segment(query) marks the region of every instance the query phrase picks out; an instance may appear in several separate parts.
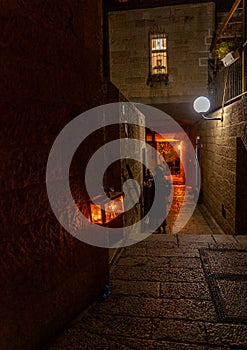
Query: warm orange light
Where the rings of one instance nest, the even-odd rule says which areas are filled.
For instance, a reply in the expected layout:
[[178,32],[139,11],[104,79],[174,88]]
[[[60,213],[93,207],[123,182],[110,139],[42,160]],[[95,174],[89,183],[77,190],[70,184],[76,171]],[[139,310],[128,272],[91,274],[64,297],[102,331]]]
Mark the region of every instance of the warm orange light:
[[158,142],[167,142],[171,143],[179,141],[175,136],[177,135],[167,134],[162,135],[160,134],[156,134],[155,137],[155,141]]
[[101,209],[99,206],[92,204],[90,205],[91,211],[91,215],[93,224],[94,223],[103,224]]
[[114,196],[113,195],[111,200],[110,197],[108,202],[104,204],[102,203],[104,207],[103,211],[100,206],[92,203],[90,204],[91,216],[91,221],[94,223],[99,224],[103,224],[107,223],[115,218],[124,212],[123,194],[122,196],[121,193],[116,193],[118,194]]
[[122,195],[117,198],[116,198],[109,203],[105,204],[105,211],[106,223],[117,217],[119,215],[124,212],[123,201],[123,197]]

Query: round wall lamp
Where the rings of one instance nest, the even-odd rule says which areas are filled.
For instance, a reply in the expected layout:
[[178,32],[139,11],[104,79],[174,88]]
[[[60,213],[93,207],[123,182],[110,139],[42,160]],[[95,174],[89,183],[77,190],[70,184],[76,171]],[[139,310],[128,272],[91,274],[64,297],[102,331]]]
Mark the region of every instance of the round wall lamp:
[[215,117],[211,118],[204,115],[204,113],[206,113],[209,111],[210,107],[210,101],[207,97],[203,96],[199,96],[201,97],[196,98],[193,103],[193,107],[196,112],[200,114],[201,114],[202,117],[207,120],[223,120],[223,117]]
[[194,100],[193,106],[194,110],[198,113],[205,113],[209,111],[210,107],[210,101],[207,97],[201,96]]

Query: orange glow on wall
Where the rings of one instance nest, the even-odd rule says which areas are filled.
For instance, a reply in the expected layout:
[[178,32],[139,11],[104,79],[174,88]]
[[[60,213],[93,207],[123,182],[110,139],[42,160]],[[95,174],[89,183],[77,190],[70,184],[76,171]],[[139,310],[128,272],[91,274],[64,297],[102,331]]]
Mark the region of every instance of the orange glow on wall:
[[90,204],[91,214],[92,222],[98,224],[103,224],[103,221],[101,209],[100,207],[94,204]]

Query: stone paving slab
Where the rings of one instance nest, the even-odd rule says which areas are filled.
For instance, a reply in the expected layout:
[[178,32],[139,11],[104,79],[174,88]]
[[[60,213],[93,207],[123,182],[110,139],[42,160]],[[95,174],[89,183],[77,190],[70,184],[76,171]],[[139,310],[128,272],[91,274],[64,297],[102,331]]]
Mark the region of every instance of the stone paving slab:
[[132,317],[124,315],[106,314],[95,314],[90,309],[90,314],[84,316],[82,320],[75,326],[76,329],[80,329],[83,334],[84,331],[97,334],[105,335],[123,336],[135,338],[151,338],[152,328],[152,318],[136,317]]
[[179,245],[183,243],[183,242],[198,243],[214,243],[213,235],[204,235],[186,234],[178,234],[178,239]]
[[[166,235],[157,234],[156,237],[163,236],[162,239],[152,240],[151,239],[138,243],[138,247],[144,247],[149,249],[151,248],[158,249],[156,248],[165,249],[171,249],[178,248],[178,242],[176,238],[176,241],[168,241],[164,240],[165,237],[170,237]],[[153,237],[154,235],[150,236]]]
[[220,247],[216,249],[204,250],[204,259],[205,263],[210,270],[211,274],[244,274],[247,272],[247,250],[243,251],[234,249],[225,248],[221,249]]
[[216,243],[211,244],[210,242],[208,248],[213,249],[243,249],[243,245],[242,245],[237,242],[236,243],[232,242],[220,242]]
[[213,237],[214,241],[217,243],[230,243],[237,244],[238,242],[236,238],[238,236],[227,235],[217,234],[219,235],[214,234]]
[[207,337],[205,328],[203,322],[191,322],[182,320],[164,319],[154,319],[154,329],[152,335],[153,338],[159,340],[167,340],[177,342],[189,342],[193,339],[194,342],[199,343],[206,343],[206,337]]
[[153,266],[158,267],[156,266],[169,267],[170,265],[170,260],[169,258],[161,257],[156,257],[142,256],[138,256],[130,257],[132,256],[128,256],[126,257],[120,258],[117,263],[117,265],[122,266],[144,266],[148,264],[149,266]]
[[178,343],[162,341],[163,342],[155,342],[154,345],[153,350],[230,350],[230,347],[225,347],[217,346],[217,347],[206,345],[186,343]]
[[162,299],[142,297],[142,298],[134,296],[128,296],[112,295],[107,301],[101,304],[96,304],[91,310],[91,312],[99,314],[116,315],[123,315],[130,316],[143,317],[147,318],[150,317],[154,317],[162,313],[162,303],[163,303]]
[[226,316],[231,319],[237,317],[247,322],[247,280],[220,280],[220,279],[216,281],[224,306]]
[[117,341],[116,337],[111,340],[109,336],[107,337],[93,333],[86,332],[82,332],[81,329],[76,329],[76,328],[72,330],[74,331],[66,332],[63,336],[59,337],[55,343],[49,345],[49,350],[76,350],[81,349],[85,350],[100,349],[117,350],[115,349],[123,350],[127,350],[131,348],[122,344]]
[[139,281],[138,283],[134,281],[112,280],[112,290],[113,288],[115,294],[134,296],[144,296],[153,298],[157,298],[160,297],[160,291],[161,289],[160,282],[146,281]]
[[247,324],[247,302],[246,304],[247,296],[247,250],[229,249],[217,249],[204,249],[200,250],[201,257],[205,274],[213,299],[218,317],[219,320],[224,322],[242,324],[240,323]]
[[169,261],[170,267],[173,268],[185,267],[188,268],[199,269],[202,267],[201,260],[197,257],[176,257],[171,257]]
[[218,346],[216,347],[208,345],[194,344],[182,342],[161,341],[156,341],[145,339],[145,342],[136,338],[113,336],[107,336],[107,337],[93,333],[86,332],[82,333],[80,329],[74,331],[74,334],[66,334],[66,337],[63,336],[59,338],[60,341],[50,345],[49,348],[51,350],[222,350],[230,350],[230,347],[222,346]]
[[180,319],[187,320],[210,321],[215,322],[217,321],[217,317],[214,306],[213,301],[209,300],[181,299],[163,299],[161,305],[161,310],[159,316],[162,318]]
[[135,248],[137,247],[133,248],[132,247],[128,249],[125,249],[121,255],[122,257],[129,256],[144,256],[145,258],[146,254],[146,249],[145,247]]
[[175,299],[150,298],[142,297],[113,295],[108,301],[102,304],[98,304],[91,309],[91,312],[96,314],[117,315],[121,315],[143,317],[151,317],[172,318],[194,320],[216,321],[216,315],[214,306],[211,300]]
[[[247,318],[246,299],[246,280],[241,278],[247,274],[246,268],[247,264],[246,256],[236,248],[247,249],[247,239],[210,234],[195,238],[190,236],[184,239],[179,234],[171,236],[155,234],[134,246],[124,248],[111,267],[111,277],[112,293],[107,300],[98,300],[60,335],[44,348],[50,350],[72,349],[105,350],[167,350],[236,350],[247,349],[247,324],[243,321]],[[219,302],[226,318],[221,319],[217,302]],[[218,299],[212,288],[212,282],[218,293]]]
[[199,253],[198,248],[194,248],[194,249],[190,247],[178,248],[171,249],[153,248],[147,248],[146,253],[147,254],[151,256],[155,256],[174,257],[199,257]]
[[180,267],[176,268],[169,268],[169,271],[165,274],[162,275],[160,279],[162,281],[167,281],[167,282],[171,281],[192,282],[190,283],[196,282],[205,281],[205,276],[201,269],[194,269],[186,267]]
[[210,244],[211,243],[205,242],[191,242],[187,241],[189,242],[179,242],[179,248],[184,249],[182,250],[192,249],[205,248],[209,248]]
[[112,280],[116,279],[125,280],[130,281],[128,280],[137,281],[159,281],[164,280],[165,276],[168,276],[169,272],[169,267],[163,267],[157,266],[159,267],[155,269],[151,266],[119,266],[113,270],[112,275]]
[[152,234],[145,240],[148,244],[152,242],[172,242],[176,244],[178,244],[178,237],[177,235],[169,234],[171,235],[163,234]]
[[210,292],[208,286],[206,282],[186,282],[182,281],[184,282],[167,282],[161,283],[161,297],[168,299],[168,298],[177,299],[190,299],[207,300],[211,300],[211,297]]
[[206,323],[205,325],[209,344],[222,345],[227,345],[234,346],[238,349],[246,349],[247,347],[247,326],[245,325],[228,324],[212,323]]

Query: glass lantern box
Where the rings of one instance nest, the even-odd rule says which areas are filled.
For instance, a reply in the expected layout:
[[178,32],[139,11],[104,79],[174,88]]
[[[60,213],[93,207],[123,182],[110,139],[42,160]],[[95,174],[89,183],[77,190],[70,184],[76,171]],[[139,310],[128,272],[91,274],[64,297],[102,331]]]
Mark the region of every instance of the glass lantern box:
[[94,203],[90,203],[90,221],[96,224],[106,224],[111,221],[124,212],[124,208],[123,197],[124,196],[123,192],[114,192],[109,194],[109,199],[106,200],[102,198],[104,197],[102,196],[98,196],[93,199]]

